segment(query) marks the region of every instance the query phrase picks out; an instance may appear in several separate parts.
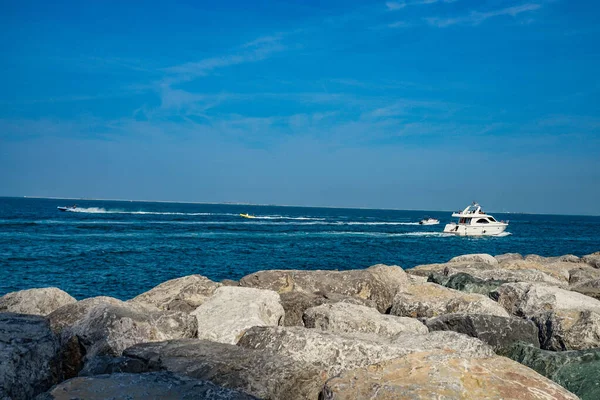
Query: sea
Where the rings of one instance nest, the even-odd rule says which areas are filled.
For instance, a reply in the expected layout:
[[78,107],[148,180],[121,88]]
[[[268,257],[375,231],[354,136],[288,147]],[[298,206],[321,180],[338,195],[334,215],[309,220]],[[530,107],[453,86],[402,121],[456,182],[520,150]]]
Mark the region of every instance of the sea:
[[[452,221],[451,211],[423,211],[213,204],[91,200],[72,200],[0,197],[0,296],[12,291],[44,287],[58,287],[78,299],[102,295],[127,300],[167,280],[193,274],[200,274],[216,281],[227,279],[237,280],[250,273],[267,269],[342,270],[359,269],[380,263],[410,268],[422,264],[445,262],[457,255],[472,253],[488,253],[494,255],[506,253],[535,254],[546,256],[569,254],[580,256],[600,251],[600,216],[580,216],[490,213],[497,219],[510,221],[507,231],[499,237],[459,237],[442,232],[445,224]],[[440,219],[440,225],[424,226],[417,223],[425,216]],[[72,205],[78,203],[75,211],[60,212],[56,207]],[[240,213],[255,215],[253,219],[241,218]]]

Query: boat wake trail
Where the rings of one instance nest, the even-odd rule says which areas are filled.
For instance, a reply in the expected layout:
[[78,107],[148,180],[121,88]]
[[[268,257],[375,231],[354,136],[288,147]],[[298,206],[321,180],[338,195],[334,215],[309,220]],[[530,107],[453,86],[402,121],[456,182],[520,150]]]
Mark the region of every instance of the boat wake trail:
[[99,214],[118,214],[141,215],[166,215],[189,216],[210,216],[214,215],[227,216],[234,216],[238,214],[230,213],[196,213],[174,212],[164,212],[142,211],[135,211],[113,210],[107,210],[103,208],[92,207],[88,208],[82,208],[78,207],[76,208],[70,208],[65,211],[70,212],[82,213]]

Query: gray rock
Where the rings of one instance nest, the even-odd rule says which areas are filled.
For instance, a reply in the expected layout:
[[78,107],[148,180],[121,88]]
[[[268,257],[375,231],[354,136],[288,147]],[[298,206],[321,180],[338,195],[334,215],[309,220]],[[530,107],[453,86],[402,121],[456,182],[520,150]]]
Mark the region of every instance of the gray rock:
[[467,313],[485,314],[502,316],[507,317],[508,313],[498,304],[486,296],[478,294],[466,293],[451,289],[446,288],[433,283],[423,283],[425,284],[413,285],[405,288],[395,296],[393,305],[390,313],[393,315],[417,318],[421,317],[430,318],[445,314],[462,312]]
[[89,298],[62,306],[48,315],[48,319],[52,330],[59,336],[64,328],[69,327],[73,325],[82,318],[92,309],[100,305],[122,305],[125,303],[120,300],[110,297],[101,296],[97,297]]
[[600,269],[593,268],[584,264],[582,264],[576,268],[569,270],[569,285],[574,285],[589,281],[600,279]]
[[140,360],[126,357],[96,356],[87,360],[82,370],[80,371],[78,376],[89,376],[119,373],[140,373],[149,372],[147,364]]
[[503,317],[491,315],[473,314],[448,314],[439,317],[427,320],[426,325],[432,331],[453,331],[468,335],[477,338],[490,345],[496,351],[503,348],[509,347],[516,342],[524,342],[540,348],[537,326],[533,322],[514,317]]
[[524,259],[522,255],[518,253],[504,253],[506,254],[496,255],[494,258],[500,263],[504,261],[513,260],[522,260]]
[[380,314],[376,309],[354,304],[344,303],[336,303],[334,304],[326,304],[308,309],[304,314],[304,325],[308,328],[313,328],[334,333],[343,333],[347,334],[360,333],[370,333],[387,337],[394,337],[401,333],[417,333],[424,334],[429,332],[423,323],[413,318],[401,317]]
[[64,305],[77,302],[77,300],[64,291],[54,287],[42,288],[31,289],[8,293],[0,298],[0,312],[9,312],[45,316]]
[[110,375],[102,375],[91,377],[79,377],[68,380],[55,387],[47,393],[37,397],[36,400],[71,400],[75,399],[96,400],[146,400],[150,399],[171,400],[250,400],[256,398],[247,394],[215,385],[209,382],[179,376],[166,372],[154,372],[140,374],[118,373]]
[[596,252],[591,254],[587,255],[582,258],[583,262],[595,268],[600,268],[600,252]]
[[128,301],[155,307],[161,310],[170,310],[186,312],[192,312],[207,300],[221,284],[213,281],[201,275],[191,275],[167,281],[136,297]]
[[0,313],[0,399],[27,400],[47,390],[60,379],[60,358],[58,352],[58,340],[51,331],[46,320],[42,316],[8,313]]
[[547,285],[526,283],[508,283],[500,287],[497,292],[499,304],[512,314],[518,316],[528,318],[536,323],[540,332],[540,343],[542,348],[552,350],[579,350],[600,346],[600,301],[578,293]]
[[576,400],[577,396],[526,367],[504,357],[470,358],[455,352],[420,352],[407,355],[403,357],[344,372],[340,375],[329,380],[324,387],[320,396],[321,400],[343,400],[366,399],[389,400],[443,399],[536,400]]
[[575,285],[570,286],[570,290],[580,293],[598,300],[600,300],[600,278],[598,279],[586,281]]
[[294,291],[280,294],[281,303],[285,311],[284,326],[305,326],[302,318],[305,310],[324,304],[331,304],[340,302],[344,303],[357,304],[373,308],[377,308],[377,304],[371,300],[341,295],[334,293],[322,293],[310,294],[302,292],[292,292]]
[[72,325],[63,329],[61,335],[62,354],[64,373],[67,378],[76,376],[85,361],[95,356],[105,355],[120,356],[124,349],[138,343],[160,341],[172,339],[196,337],[197,331],[197,322],[196,318],[187,314],[173,311],[145,311],[127,302],[119,305],[101,304],[91,308],[79,319]]
[[533,347],[523,343],[515,343],[509,348],[505,349],[500,354],[518,362],[532,369],[574,393],[583,400],[595,400],[600,399],[600,352],[598,348],[585,350],[554,352]]
[[498,289],[502,284],[507,283],[507,281],[493,280],[486,280],[474,277],[466,273],[460,273],[448,276],[432,273],[427,280],[430,282],[436,283],[448,288],[469,293],[478,293],[489,297],[490,293]]
[[488,254],[469,254],[467,255],[463,255],[452,258],[448,263],[467,262],[478,262],[485,263],[489,264],[493,266],[498,266],[498,260],[492,256]]
[[275,291],[243,287],[231,287],[225,286],[217,289],[212,297],[190,314],[198,320],[198,338],[224,343],[235,344],[247,329],[253,326],[275,326],[283,323],[284,310],[281,304],[279,295]]
[[248,330],[238,343],[238,346],[256,350],[268,350],[276,353],[282,357],[289,358],[301,363],[316,365],[326,370],[330,376],[334,376],[344,371],[386,360],[399,357],[414,352],[433,349],[448,351],[452,350],[459,351],[466,356],[477,357],[489,357],[493,355],[491,348],[480,341],[454,332],[435,332],[431,334],[402,334],[392,340],[386,340],[374,335],[354,336],[343,336],[315,330],[298,327],[255,327]]
[[365,300],[371,300],[375,302],[379,311],[383,313],[389,309],[398,288],[413,284],[414,280],[398,266],[375,265],[364,270],[332,271],[278,270],[262,271],[246,276],[239,281],[241,286],[273,290],[281,294],[288,292],[302,292],[308,294],[319,294],[328,296],[333,293],[344,296],[354,297]]
[[458,273],[463,272],[479,277],[478,274],[484,271],[491,271],[496,270],[499,268],[488,263],[480,262],[468,262],[459,262],[431,264],[415,266],[415,267],[407,270],[406,272],[411,275],[427,277],[432,273],[445,275],[448,276]]
[[197,339],[182,339],[165,342],[139,344],[124,351],[125,356],[139,359],[147,363],[150,369],[164,370],[202,380],[209,380],[215,384],[247,393],[259,398],[295,400],[306,399],[316,399],[320,390],[328,376],[324,370],[312,364],[300,363],[269,351],[257,351],[237,346]]

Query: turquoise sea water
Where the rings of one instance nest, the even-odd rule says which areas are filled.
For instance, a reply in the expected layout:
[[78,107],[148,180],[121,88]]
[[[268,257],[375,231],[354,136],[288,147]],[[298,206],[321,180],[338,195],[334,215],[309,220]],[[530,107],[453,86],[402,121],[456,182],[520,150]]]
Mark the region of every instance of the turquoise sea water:
[[[469,253],[489,253],[494,255],[509,252],[550,256],[566,254],[584,255],[600,250],[600,217],[492,213],[498,219],[510,220],[509,235],[501,237],[463,238],[441,233],[445,223],[452,221],[450,212],[350,209],[107,201],[76,201],[81,212],[59,212],[56,206],[71,206],[73,201],[46,199],[0,198],[0,294],[35,287],[57,286],[79,299],[99,295],[128,299],[172,278],[199,273],[215,280],[236,279],[261,269],[346,269],[364,268],[377,263],[394,264],[407,268],[426,263],[443,262],[454,256]],[[440,219],[441,225],[421,226],[417,222],[426,215]],[[256,219],[241,219],[240,212],[256,215]],[[457,204],[457,209],[467,205]]]

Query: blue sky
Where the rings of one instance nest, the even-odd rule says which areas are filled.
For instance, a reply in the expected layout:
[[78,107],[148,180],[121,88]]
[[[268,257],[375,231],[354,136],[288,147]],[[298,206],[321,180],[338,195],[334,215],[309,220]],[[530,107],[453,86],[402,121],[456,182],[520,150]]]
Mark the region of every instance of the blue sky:
[[496,0],[300,1],[274,2],[237,1],[221,2],[181,1],[75,1],[49,2],[0,0],[0,195],[23,195],[219,202],[243,202],[302,205],[443,210],[458,209],[476,199],[489,210],[600,215],[600,52],[599,3],[561,0],[518,1]]

